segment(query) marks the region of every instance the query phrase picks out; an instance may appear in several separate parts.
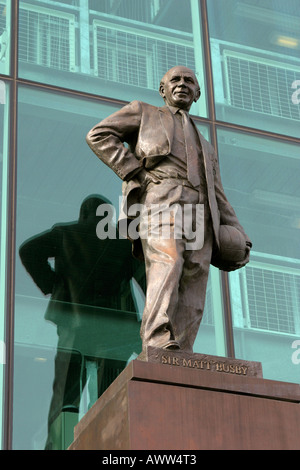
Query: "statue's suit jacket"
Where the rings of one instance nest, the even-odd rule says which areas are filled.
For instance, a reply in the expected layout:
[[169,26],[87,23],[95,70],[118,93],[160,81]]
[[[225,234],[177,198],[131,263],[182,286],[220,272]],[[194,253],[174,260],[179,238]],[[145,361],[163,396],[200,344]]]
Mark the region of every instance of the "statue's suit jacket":
[[[141,169],[152,170],[166,156],[172,152],[172,145],[174,134],[174,117],[167,106],[157,107],[138,101],[133,101],[99,123],[87,134],[87,142],[96,155],[118,175],[124,182],[122,187],[124,199],[128,209],[131,204],[139,202],[141,185],[134,175]],[[217,155],[209,142],[197,130],[202,148],[208,197],[216,246],[219,247],[219,228],[220,224],[235,226],[242,232],[246,240],[251,243],[239,222],[234,210],[227,199],[222,185]],[[123,142],[127,142],[129,147],[125,147]]]

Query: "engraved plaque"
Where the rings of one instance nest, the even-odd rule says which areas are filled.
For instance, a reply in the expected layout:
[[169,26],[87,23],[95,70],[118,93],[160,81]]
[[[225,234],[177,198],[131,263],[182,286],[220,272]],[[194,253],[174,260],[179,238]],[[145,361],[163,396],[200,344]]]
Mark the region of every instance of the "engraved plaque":
[[207,371],[231,375],[247,377],[255,377],[262,378],[263,376],[261,363],[257,362],[225,357],[194,353],[187,353],[186,351],[168,350],[150,347],[148,347],[147,350],[138,356],[139,360],[155,363],[165,364],[170,366],[181,367],[197,370]]

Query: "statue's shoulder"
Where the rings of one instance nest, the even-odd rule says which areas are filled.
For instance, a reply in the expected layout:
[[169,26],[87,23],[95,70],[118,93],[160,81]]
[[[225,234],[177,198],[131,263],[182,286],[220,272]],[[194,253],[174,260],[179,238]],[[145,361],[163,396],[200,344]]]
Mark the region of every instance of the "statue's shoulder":
[[201,142],[203,147],[204,144],[206,148],[206,151],[210,154],[215,154],[215,150],[212,144],[204,137],[202,133],[198,130],[199,133],[201,137]]
[[136,100],[133,101],[128,104],[134,108],[138,108],[140,109],[144,112],[148,112],[150,113],[157,112],[160,108],[158,107],[142,101]]

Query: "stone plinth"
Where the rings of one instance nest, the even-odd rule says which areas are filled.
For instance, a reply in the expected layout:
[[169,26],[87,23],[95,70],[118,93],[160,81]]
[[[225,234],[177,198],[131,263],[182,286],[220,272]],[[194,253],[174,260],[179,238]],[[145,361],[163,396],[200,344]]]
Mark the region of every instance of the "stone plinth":
[[300,449],[300,385],[262,379],[260,364],[201,355],[184,356],[176,352],[149,350],[147,360],[133,360],[76,426],[74,438],[69,450],[198,450],[239,449],[243,450],[266,449]]

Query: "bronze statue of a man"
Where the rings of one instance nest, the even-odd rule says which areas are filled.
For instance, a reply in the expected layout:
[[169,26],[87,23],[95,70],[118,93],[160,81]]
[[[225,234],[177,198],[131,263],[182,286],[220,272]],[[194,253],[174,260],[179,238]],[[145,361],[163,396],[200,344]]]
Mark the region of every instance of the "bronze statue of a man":
[[[98,157],[114,171],[123,181],[123,196],[128,212],[133,204],[140,203],[147,209],[139,220],[140,239],[134,241],[134,253],[141,247],[146,269],[147,288],[145,306],[142,319],[141,334],[144,349],[150,346],[168,349],[179,349],[191,351],[202,319],[210,263],[229,271],[244,266],[249,260],[251,241],[245,233],[224,193],[221,181],[218,160],[213,148],[198,131],[188,112],[193,102],[200,98],[200,88],[194,72],[184,66],[176,66],[169,70],[161,81],[159,91],[165,102],[165,106],[157,107],[138,101],[133,101],[99,123],[87,135],[88,144]],[[220,251],[220,227],[225,225],[237,229],[242,238],[242,258],[217,264],[214,260]],[[171,207],[182,209],[182,215],[186,208],[190,209],[188,221],[191,225],[187,231],[185,225],[179,237],[177,220],[172,213],[165,219],[154,217],[153,207],[162,211]],[[190,232],[196,233],[198,228],[202,232],[201,244],[188,246]],[[164,236],[163,225],[167,219],[169,237]]]

